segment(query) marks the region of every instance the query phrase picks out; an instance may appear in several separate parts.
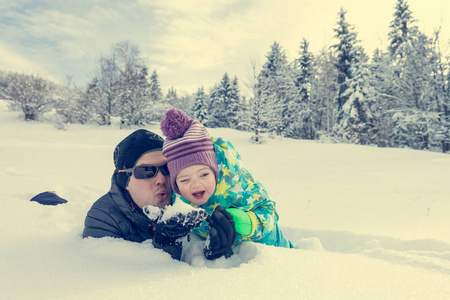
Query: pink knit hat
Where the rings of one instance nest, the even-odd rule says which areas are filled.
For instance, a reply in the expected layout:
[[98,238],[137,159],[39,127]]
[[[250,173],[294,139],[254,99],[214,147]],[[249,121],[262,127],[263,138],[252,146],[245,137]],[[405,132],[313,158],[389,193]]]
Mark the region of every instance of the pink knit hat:
[[176,183],[176,178],[179,172],[185,168],[194,165],[206,165],[212,169],[217,181],[218,175],[218,166],[215,151],[211,139],[205,127],[198,121],[190,119],[183,111],[173,108],[167,111],[161,124],[161,129],[166,138],[163,145],[162,154],[168,159],[168,167],[170,174],[170,178],[173,190],[180,195],[180,192]]

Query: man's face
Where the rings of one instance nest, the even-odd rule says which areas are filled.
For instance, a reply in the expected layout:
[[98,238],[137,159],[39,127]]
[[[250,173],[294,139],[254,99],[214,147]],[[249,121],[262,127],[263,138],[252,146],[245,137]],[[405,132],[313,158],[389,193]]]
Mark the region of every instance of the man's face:
[[[139,207],[142,208],[147,205],[157,206],[158,207],[163,208],[167,205],[172,203],[172,191],[169,176],[164,176],[159,169],[156,176],[152,178],[142,179],[136,179],[132,174],[126,188],[132,198]],[[162,155],[162,151],[155,151],[144,154],[137,162],[135,166],[144,165],[153,165],[158,166],[167,162],[167,159]]]

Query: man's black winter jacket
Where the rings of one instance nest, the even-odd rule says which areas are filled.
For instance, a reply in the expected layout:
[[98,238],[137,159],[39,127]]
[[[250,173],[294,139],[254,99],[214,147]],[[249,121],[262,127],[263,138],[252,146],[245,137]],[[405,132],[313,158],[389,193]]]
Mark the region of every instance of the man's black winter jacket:
[[115,184],[115,178],[113,175],[112,183],[110,191],[97,200],[88,212],[85,221],[85,227],[83,233],[83,237],[109,237],[122,238],[129,241],[138,242],[153,238],[154,234],[152,228],[152,220],[145,216],[140,208],[136,205],[127,192]]
[[[96,237],[94,238],[109,237],[120,238],[134,242],[142,242],[149,239],[153,239],[155,232],[153,224],[154,221],[149,219],[135,203],[132,199],[127,191],[118,186],[114,174],[113,176],[110,191],[97,200],[92,206],[88,212],[85,221],[85,227],[83,233],[83,237]],[[181,245],[161,245],[157,244],[153,241],[154,246],[168,253],[174,258],[179,260],[181,256]]]

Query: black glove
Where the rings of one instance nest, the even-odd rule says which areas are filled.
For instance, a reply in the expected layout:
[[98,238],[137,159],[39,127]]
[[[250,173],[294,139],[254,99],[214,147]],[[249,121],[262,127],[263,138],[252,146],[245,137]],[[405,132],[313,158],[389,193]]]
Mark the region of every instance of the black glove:
[[186,214],[184,214],[179,212],[169,218],[159,217],[156,223],[156,234],[154,239],[157,243],[162,244],[175,244],[177,240],[185,236],[194,228],[198,227],[205,220],[208,215],[204,210],[193,210]]
[[236,234],[235,225],[232,217],[223,207],[219,206],[214,210],[211,216],[207,218],[207,221],[210,226],[207,245],[204,250],[204,255],[206,258],[211,260],[216,259],[222,256],[229,257],[233,254],[232,246],[236,238]]
[[167,219],[159,217],[156,223],[156,234],[152,241],[155,248],[161,249],[167,253],[169,253],[173,259],[180,260],[182,252],[182,243],[180,239],[185,236],[194,228],[198,227],[205,220],[208,215],[204,210],[193,210],[186,214],[178,213]]

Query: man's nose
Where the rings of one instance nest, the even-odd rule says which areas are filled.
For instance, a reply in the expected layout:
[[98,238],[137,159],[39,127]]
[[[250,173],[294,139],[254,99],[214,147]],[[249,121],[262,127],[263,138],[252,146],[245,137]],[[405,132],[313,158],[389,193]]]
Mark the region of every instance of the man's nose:
[[161,170],[158,170],[158,172],[156,176],[156,183],[158,184],[162,184],[166,182],[167,181],[167,177],[163,174]]

